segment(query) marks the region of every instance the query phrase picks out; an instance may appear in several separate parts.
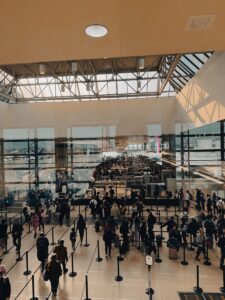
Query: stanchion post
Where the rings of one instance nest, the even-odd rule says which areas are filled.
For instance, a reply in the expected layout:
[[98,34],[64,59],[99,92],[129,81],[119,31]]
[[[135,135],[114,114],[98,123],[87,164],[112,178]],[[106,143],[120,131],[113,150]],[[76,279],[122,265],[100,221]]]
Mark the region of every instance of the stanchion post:
[[103,260],[100,256],[100,249],[99,244],[99,240],[97,240],[97,255],[98,255],[96,259],[97,262],[101,262]]
[[197,265],[196,268],[196,285],[197,283],[196,287],[193,288],[193,290],[194,292],[199,294],[203,292],[203,290],[199,285],[199,265]]
[[224,265],[222,266],[223,270],[223,287],[220,288],[220,291],[223,293],[225,293],[225,266]]
[[85,206],[85,220],[86,222],[87,214],[87,206]]
[[157,241],[157,259],[156,257],[155,262],[160,263],[162,262],[162,259],[160,257],[160,250],[158,249],[160,249],[159,245],[159,241]]
[[182,259],[181,264],[185,266],[189,264],[188,263],[186,260],[186,252],[185,243],[183,243],[183,261]]
[[160,230],[160,235],[162,241],[163,239],[164,241],[165,237],[163,237],[163,232],[162,225],[161,223]]
[[84,247],[89,247],[90,244],[88,243],[87,238],[87,227],[85,230],[85,242]]
[[23,275],[25,275],[26,276],[31,274],[31,270],[30,272],[29,268],[28,253],[28,252],[27,250],[25,256],[26,254],[26,269],[23,273]]
[[12,232],[12,229],[11,218],[9,218],[9,234],[13,233]]
[[89,298],[88,289],[88,275],[85,275],[85,283],[86,297],[84,300],[92,300]]
[[52,236],[52,240],[51,245],[56,245],[55,241],[54,240],[54,225],[51,229]]
[[147,288],[145,293],[148,295],[149,295],[149,300],[152,300],[152,297],[154,293],[154,290],[151,286],[150,273],[151,267],[152,266],[148,265],[148,288]]
[[209,261],[209,257],[208,244],[208,240],[205,241],[206,243],[205,242],[206,246],[206,257],[204,263],[203,261],[204,265],[211,266],[211,262]]
[[159,209],[158,214],[159,219],[158,221],[159,225],[161,222],[161,214]]
[[72,270],[69,274],[70,277],[74,277],[78,274],[74,271],[74,252],[72,252],[71,255],[71,262]]
[[34,275],[32,275],[32,298],[29,299],[32,300],[38,300],[37,296],[36,298],[35,295],[35,286],[34,279]]
[[119,255],[117,258],[117,275],[115,277],[115,281],[122,281],[123,279],[123,278],[120,274],[120,264]]
[[23,212],[21,210],[20,217],[21,221],[21,225],[23,225]]

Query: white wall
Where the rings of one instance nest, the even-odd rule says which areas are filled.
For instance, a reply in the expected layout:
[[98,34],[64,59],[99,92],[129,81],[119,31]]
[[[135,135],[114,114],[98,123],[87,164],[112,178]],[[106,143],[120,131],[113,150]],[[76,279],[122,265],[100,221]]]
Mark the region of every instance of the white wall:
[[190,81],[177,96],[176,109],[176,118],[177,122],[183,123],[188,128],[193,127],[197,127],[224,119],[225,119],[225,52],[216,52],[212,56],[205,64],[200,70]]
[[98,101],[84,102],[46,103],[32,103],[14,105],[4,104],[0,104],[0,128],[29,128],[52,127],[56,128],[56,137],[66,136],[66,129],[71,127],[82,126],[96,126],[117,125],[116,136],[127,135],[145,135],[147,132],[147,124],[161,123],[162,127],[162,133],[166,134],[174,132],[174,121],[175,101],[175,97],[163,98],[150,99]]

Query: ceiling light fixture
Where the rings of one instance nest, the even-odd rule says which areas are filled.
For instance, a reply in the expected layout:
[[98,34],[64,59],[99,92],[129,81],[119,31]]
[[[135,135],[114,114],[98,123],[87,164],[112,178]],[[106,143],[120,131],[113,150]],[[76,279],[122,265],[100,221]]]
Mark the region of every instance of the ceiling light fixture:
[[138,69],[144,69],[145,63],[145,59],[143,57],[139,57],[138,60]]
[[108,30],[106,26],[99,24],[91,24],[93,25],[88,25],[85,29],[85,33],[89,36],[91,37],[98,38],[106,36],[108,32]]
[[46,66],[43,64],[39,64],[39,71],[40,75],[45,75],[46,71]]

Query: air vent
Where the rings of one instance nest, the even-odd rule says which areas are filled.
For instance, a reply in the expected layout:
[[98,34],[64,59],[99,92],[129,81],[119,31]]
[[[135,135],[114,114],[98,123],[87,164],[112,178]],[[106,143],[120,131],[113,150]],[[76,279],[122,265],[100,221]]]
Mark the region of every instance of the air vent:
[[210,28],[213,24],[217,18],[217,15],[205,15],[203,16],[193,16],[189,17],[186,27],[186,31],[204,30],[206,30]]

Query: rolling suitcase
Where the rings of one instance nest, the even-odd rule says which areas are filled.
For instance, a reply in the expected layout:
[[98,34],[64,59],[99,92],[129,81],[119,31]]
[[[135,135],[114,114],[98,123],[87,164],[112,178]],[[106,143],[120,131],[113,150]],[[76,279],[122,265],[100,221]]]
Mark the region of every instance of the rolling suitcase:
[[177,249],[175,248],[169,248],[169,258],[172,259],[177,259]]

